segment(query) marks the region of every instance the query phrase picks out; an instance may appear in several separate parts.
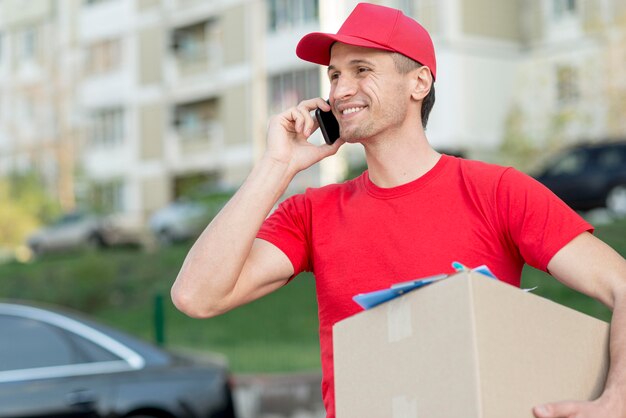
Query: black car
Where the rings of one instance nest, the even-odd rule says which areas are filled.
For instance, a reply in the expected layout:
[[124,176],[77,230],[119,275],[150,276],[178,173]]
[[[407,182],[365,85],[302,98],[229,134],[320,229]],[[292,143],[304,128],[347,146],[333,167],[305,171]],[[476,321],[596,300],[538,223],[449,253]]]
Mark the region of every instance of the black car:
[[229,418],[235,417],[228,370],[224,363],[216,360],[197,361],[173,354],[77,315],[21,303],[0,303],[0,417],[104,417],[163,418],[186,417]]
[[626,216],[626,142],[607,142],[595,144],[581,145],[566,150],[552,158],[546,169],[535,177],[574,209],[582,211],[598,208],[606,208],[618,216]]

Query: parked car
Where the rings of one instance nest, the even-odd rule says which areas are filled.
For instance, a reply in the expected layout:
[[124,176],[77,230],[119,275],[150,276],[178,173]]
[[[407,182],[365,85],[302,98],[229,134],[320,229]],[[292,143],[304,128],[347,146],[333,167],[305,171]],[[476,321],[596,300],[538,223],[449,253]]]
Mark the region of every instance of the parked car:
[[232,196],[234,192],[230,190],[223,191],[213,191],[203,195],[192,198],[181,198],[172,202],[155,212],[150,218],[148,224],[150,229],[160,243],[164,244],[196,238],[227,202]]
[[72,212],[64,215],[52,224],[37,231],[27,239],[27,244],[33,253],[37,255],[49,252],[85,248],[96,248],[115,245],[133,244],[137,245],[142,244],[145,238],[144,226],[139,218],[124,214],[115,214],[104,216],[81,212]]
[[21,303],[0,302],[0,417],[92,417],[159,418],[188,417],[231,418],[235,417],[228,369],[223,361],[205,359],[201,362],[174,354],[78,315],[54,309]]
[[607,209],[617,216],[626,216],[626,142],[607,142],[604,143],[581,145],[565,150],[551,159],[544,170],[535,177],[574,209],[583,211],[603,207]]

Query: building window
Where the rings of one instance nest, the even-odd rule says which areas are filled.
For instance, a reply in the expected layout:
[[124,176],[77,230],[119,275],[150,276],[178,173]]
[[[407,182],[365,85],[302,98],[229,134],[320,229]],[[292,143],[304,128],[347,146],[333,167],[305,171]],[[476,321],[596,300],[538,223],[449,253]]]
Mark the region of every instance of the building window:
[[556,19],[560,19],[575,15],[577,10],[577,0],[552,0],[553,4],[553,14]]
[[124,198],[123,200],[124,184],[120,179],[111,181],[93,184],[91,188],[90,204],[94,210],[100,213],[115,213],[124,211]]
[[87,5],[94,5],[111,1],[112,0],[84,0],[84,4]]
[[39,42],[37,30],[34,26],[30,28],[26,28],[22,30],[19,36],[19,55],[22,60],[27,61],[32,61],[36,59],[38,50],[38,46]]
[[576,102],[578,100],[580,93],[579,89],[578,72],[576,68],[568,65],[557,66],[556,74],[557,84],[557,99],[559,104],[568,104]]
[[272,114],[278,113],[289,107],[296,105],[303,100],[320,96],[320,76],[319,69],[315,68],[295,71],[279,74],[271,77],[269,83],[269,107]]
[[36,107],[34,98],[31,95],[25,94],[18,97],[16,101],[16,107],[18,118],[23,125],[32,125],[35,120],[36,115],[35,108]]
[[111,72],[120,68],[122,59],[121,46],[121,40],[117,39],[110,39],[95,43],[89,46],[87,50],[86,65],[85,69],[87,75],[96,75]]
[[173,178],[174,197],[177,198],[183,197],[190,198],[201,198],[211,194],[215,191],[219,189],[220,181],[222,178],[221,172],[213,171],[208,172],[192,173],[187,173],[183,175],[177,176]]
[[175,109],[175,114],[174,125],[181,139],[186,140],[209,140],[215,136],[219,127],[219,102],[217,98],[212,98],[196,102],[178,105]]
[[184,73],[204,71],[210,67],[214,67],[220,64],[221,58],[221,28],[218,20],[210,20],[185,27],[176,29],[173,33],[173,41],[172,45],[180,70]]
[[294,27],[311,22],[316,22],[319,18],[319,0],[269,0],[269,17],[268,21],[270,31],[277,31]]
[[124,135],[124,111],[120,108],[113,108],[100,110],[93,112],[91,116],[91,125],[89,135],[89,144],[96,147],[112,147],[122,143]]

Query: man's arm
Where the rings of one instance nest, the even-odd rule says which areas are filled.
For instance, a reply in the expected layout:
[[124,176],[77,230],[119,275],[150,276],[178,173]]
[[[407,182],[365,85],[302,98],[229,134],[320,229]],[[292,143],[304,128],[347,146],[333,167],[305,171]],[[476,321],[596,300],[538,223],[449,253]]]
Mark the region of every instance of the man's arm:
[[558,252],[548,264],[548,270],[553,276],[566,285],[600,301],[613,310],[610,332],[610,367],[604,391],[598,399],[590,402],[577,402],[571,401],[554,403],[536,407],[532,410],[537,418],[626,418],[626,260],[606,244],[589,233],[583,233],[569,243]]
[[172,299],[177,308],[192,317],[208,317],[217,315],[262,296],[282,286],[294,272],[290,260],[276,246],[255,238],[263,222],[296,174],[300,171],[335,153],[343,142],[338,140],[333,146],[326,145],[316,146],[306,140],[319,125],[309,113],[318,107],[326,111],[331,108],[322,98],[305,101],[270,120],[266,151],[239,190],[203,232],[190,250],[172,288]]

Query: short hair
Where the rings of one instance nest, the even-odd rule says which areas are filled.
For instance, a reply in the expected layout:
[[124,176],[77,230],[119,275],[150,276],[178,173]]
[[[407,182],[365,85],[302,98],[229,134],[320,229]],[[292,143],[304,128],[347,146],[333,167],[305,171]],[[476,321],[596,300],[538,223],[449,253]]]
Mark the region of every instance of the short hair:
[[[401,74],[406,74],[423,66],[424,65],[406,56],[393,51],[392,56],[396,69]],[[426,97],[423,99],[421,111],[421,119],[423,128],[426,129],[426,127],[430,113],[435,103],[435,92],[434,79],[430,89],[430,90]]]

